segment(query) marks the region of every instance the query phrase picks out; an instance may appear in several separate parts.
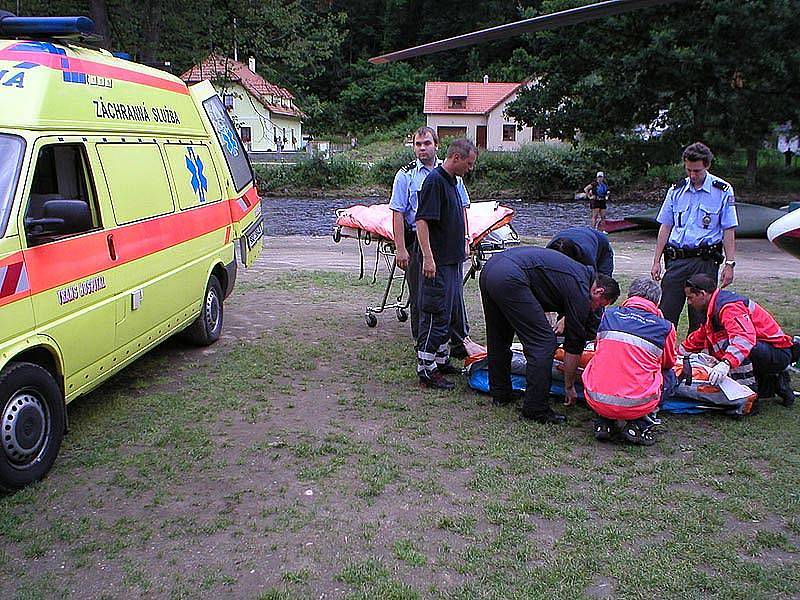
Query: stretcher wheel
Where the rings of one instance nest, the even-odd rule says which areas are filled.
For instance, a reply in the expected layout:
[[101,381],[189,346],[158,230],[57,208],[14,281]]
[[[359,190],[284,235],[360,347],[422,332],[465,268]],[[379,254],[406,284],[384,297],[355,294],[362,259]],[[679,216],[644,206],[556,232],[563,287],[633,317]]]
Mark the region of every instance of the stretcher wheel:
[[378,321],[377,317],[373,314],[368,312],[365,316],[365,321],[368,327],[373,328],[377,326]]
[[396,311],[396,315],[399,322],[406,322],[408,319],[409,315],[406,309],[402,308],[397,308]]
[[339,243],[341,240],[341,227],[338,227],[334,229],[333,235],[333,239],[335,243]]

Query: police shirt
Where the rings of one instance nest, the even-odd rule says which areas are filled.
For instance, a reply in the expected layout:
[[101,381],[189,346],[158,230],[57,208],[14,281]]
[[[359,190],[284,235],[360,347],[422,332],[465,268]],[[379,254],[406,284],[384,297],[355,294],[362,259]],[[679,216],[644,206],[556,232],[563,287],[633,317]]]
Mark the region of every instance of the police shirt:
[[572,241],[577,247],[580,254],[577,260],[582,264],[594,267],[597,272],[612,276],[614,264],[613,260],[614,254],[606,234],[590,227],[573,227],[558,232],[547,246],[549,248],[557,239],[566,239]]
[[425,220],[428,225],[430,245],[436,263],[441,265],[460,264],[466,259],[465,250],[465,227],[462,203],[457,187],[457,181],[441,166],[437,166],[425,179],[419,192],[419,203],[416,213],[416,220]]
[[565,316],[565,334],[564,349],[571,354],[581,354],[587,340],[592,338],[594,334],[591,327],[595,318],[591,311],[591,301],[590,290],[595,278],[595,272],[592,267],[583,265],[555,250],[530,246],[522,246],[504,251],[502,255],[518,266],[524,272],[528,285],[545,312],[556,312]]
[[659,223],[673,226],[667,244],[681,248],[696,248],[702,245],[713,245],[722,241],[724,230],[738,226],[733,188],[730,184],[708,172],[701,188],[694,189],[688,177],[682,179],[668,190],[665,200],[657,217]]
[[[389,208],[394,211],[402,213],[408,226],[415,229],[415,216],[418,205],[418,194],[423,182],[432,169],[417,159],[398,170],[394,179]],[[469,207],[470,201],[468,194],[461,177],[457,177],[457,186],[461,199],[462,207]],[[437,158],[434,167],[438,166],[443,162]]]

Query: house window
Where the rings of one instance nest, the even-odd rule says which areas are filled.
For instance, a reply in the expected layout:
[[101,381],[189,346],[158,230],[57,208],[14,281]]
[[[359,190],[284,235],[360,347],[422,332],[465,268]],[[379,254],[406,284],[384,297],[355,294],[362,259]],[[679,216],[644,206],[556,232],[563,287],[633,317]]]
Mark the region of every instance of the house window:
[[229,111],[233,110],[234,106],[234,98],[232,94],[224,94],[223,97],[223,103],[226,109]]
[[449,108],[454,109],[462,109],[466,108],[466,98],[449,98]]
[[545,141],[545,130],[543,129],[534,127],[532,130],[532,141]]
[[504,124],[502,132],[502,140],[505,142],[512,142],[516,140],[516,125],[512,124]]
[[240,126],[240,135],[242,142],[246,145],[250,144],[252,140],[252,136],[251,127],[247,126]]
[[466,127],[439,126],[437,129],[437,133],[440,140],[446,138],[459,138],[466,137],[467,131]]

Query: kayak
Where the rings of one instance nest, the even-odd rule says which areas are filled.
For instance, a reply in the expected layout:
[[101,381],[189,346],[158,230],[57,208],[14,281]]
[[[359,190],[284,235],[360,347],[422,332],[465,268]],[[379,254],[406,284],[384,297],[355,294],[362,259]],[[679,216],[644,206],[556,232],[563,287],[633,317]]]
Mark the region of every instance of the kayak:
[[770,241],[781,249],[800,259],[800,208],[783,216],[774,222],[769,226],[767,234]]
[[603,224],[602,229],[605,233],[610,233],[638,228],[641,225],[629,221],[625,219],[606,219]]
[[[736,236],[740,238],[767,238],[767,229],[771,223],[786,215],[785,211],[748,203],[738,202],[735,205],[739,224],[736,230]],[[636,224],[643,228],[658,229],[659,223],[655,220],[660,209],[653,209],[625,217],[625,220]]]

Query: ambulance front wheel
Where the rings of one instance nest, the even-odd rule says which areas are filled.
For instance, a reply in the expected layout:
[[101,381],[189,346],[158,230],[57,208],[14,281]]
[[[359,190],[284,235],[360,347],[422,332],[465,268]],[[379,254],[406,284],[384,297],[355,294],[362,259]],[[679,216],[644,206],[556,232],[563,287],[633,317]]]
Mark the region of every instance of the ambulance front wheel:
[[61,391],[53,376],[45,369],[35,364],[24,362],[10,364],[0,375],[0,489],[11,491],[18,490],[42,478],[51,468],[58,454],[65,430],[65,408]]
[[186,336],[192,343],[203,346],[209,345],[217,341],[221,334],[223,323],[223,297],[222,286],[215,275],[211,275],[204,295],[200,313],[197,318],[186,330]]

